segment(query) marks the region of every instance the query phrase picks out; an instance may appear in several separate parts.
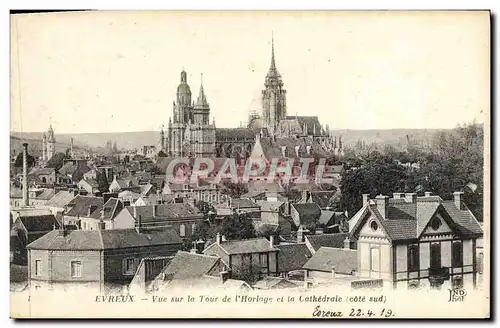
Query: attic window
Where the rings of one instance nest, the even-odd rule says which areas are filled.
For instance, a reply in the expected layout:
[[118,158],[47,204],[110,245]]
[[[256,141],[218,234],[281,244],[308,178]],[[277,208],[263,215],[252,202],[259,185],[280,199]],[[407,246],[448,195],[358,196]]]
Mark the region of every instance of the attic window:
[[378,225],[376,221],[372,221],[370,225],[370,226],[373,231],[377,231],[378,229]]
[[434,230],[438,230],[441,226],[441,220],[439,218],[435,217],[431,222],[431,228]]

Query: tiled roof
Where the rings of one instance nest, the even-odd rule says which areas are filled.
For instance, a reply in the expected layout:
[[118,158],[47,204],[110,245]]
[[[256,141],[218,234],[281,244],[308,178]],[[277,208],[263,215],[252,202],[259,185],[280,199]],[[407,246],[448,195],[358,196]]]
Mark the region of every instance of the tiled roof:
[[296,270],[300,270],[303,266],[309,259],[311,257],[311,253],[308,248],[305,244],[281,244],[274,246],[279,249],[278,260],[278,268],[279,272],[288,272]]
[[[419,238],[427,225],[436,212],[445,211],[451,219],[450,228],[457,231],[464,236],[477,235],[482,234],[482,230],[478,222],[471,212],[467,209],[459,210],[453,201],[444,201],[438,196],[427,196],[425,197],[418,197],[416,202],[412,203],[403,199],[389,199],[388,216],[385,220],[380,213],[375,203],[371,203],[367,207],[372,214],[378,218],[382,227],[386,232],[391,240],[402,240],[415,239]],[[356,227],[351,227],[354,233],[359,227],[362,221],[362,217],[354,216],[361,220],[357,220]]]
[[59,230],[54,230],[41,237],[27,246],[31,249],[56,250],[96,250],[113,249],[137,247],[156,246],[182,243],[181,239],[173,227],[165,227],[160,229],[145,229],[140,233],[133,229],[101,230],[76,230],[66,231],[66,235],[61,235]]
[[[321,247],[338,248],[344,248],[344,240],[350,235],[347,233],[335,233],[333,234],[306,235],[305,237],[315,251],[318,251]],[[356,243],[351,243],[354,244]]]
[[95,219],[110,220],[114,219],[123,208],[123,202],[116,198],[110,198],[104,205],[97,208],[90,216],[90,217]]
[[28,174],[39,175],[48,175],[56,173],[54,168],[35,168]]
[[45,205],[51,207],[57,207],[62,208],[64,207],[75,198],[74,193],[71,191],[66,191],[62,190],[64,191],[60,191],[51,198]]
[[303,267],[303,269],[326,272],[331,272],[333,267],[336,273],[348,274],[352,274],[353,271],[357,271],[357,251],[355,250],[324,247],[321,247]]
[[334,211],[321,210],[321,215],[318,221],[319,225],[320,224],[326,225],[329,224],[333,217],[334,218],[336,214]]
[[321,210],[317,204],[313,203],[296,203],[291,205],[294,207],[301,217],[304,216],[314,216],[319,218],[321,214]]
[[138,193],[133,192],[128,190],[124,191],[123,191],[118,194],[118,197],[124,199],[133,199],[135,200],[141,197],[142,196]]
[[200,254],[195,254],[188,252],[178,251],[176,255],[160,274],[160,275],[165,275],[166,279],[188,279],[201,277],[208,273],[217,263],[220,259],[219,257]]
[[40,200],[50,200],[53,196],[54,198],[55,193],[54,189],[43,189],[43,191],[35,197],[35,199]]
[[22,223],[28,232],[33,232],[50,231],[54,229],[54,228],[59,229],[59,223],[53,215],[37,215],[35,216],[21,216],[18,218]]
[[234,208],[260,208],[260,206],[252,201],[248,199],[242,198],[232,198],[231,201],[231,207]]
[[315,129],[316,135],[319,135],[322,130],[321,123],[320,125],[319,120],[317,116],[287,116],[286,119],[288,120],[292,120],[297,119],[301,128],[303,128],[305,123],[306,125],[307,123],[307,135],[312,135]]
[[269,241],[264,238],[256,238],[252,239],[241,240],[227,241],[223,241],[218,245],[223,249],[229,254],[259,253],[264,252],[276,251],[277,249],[271,246]]
[[[161,204],[141,206],[127,206],[126,208],[133,217],[134,215],[134,207],[137,216],[141,216],[141,219],[143,222],[151,220],[176,220],[186,218],[190,219],[195,218],[203,218],[203,214],[195,207],[189,204],[185,203],[173,203],[169,204]],[[153,206],[155,206],[155,216],[153,216]]]
[[279,208],[286,202],[280,201],[272,201],[262,200],[258,200],[256,204],[260,206],[262,212],[274,212],[279,210]]
[[251,129],[245,128],[217,128],[216,131],[216,139],[219,140],[254,140],[255,138],[255,134]]
[[103,198],[101,197],[87,196],[79,195],[69,202],[67,206],[71,208],[64,215],[78,217],[76,216],[87,217],[89,214],[89,209],[91,205],[95,205],[97,209],[103,205]]
[[330,200],[336,193],[336,191],[312,191],[310,192],[311,202],[312,202],[317,204],[320,208],[324,208],[328,207]]

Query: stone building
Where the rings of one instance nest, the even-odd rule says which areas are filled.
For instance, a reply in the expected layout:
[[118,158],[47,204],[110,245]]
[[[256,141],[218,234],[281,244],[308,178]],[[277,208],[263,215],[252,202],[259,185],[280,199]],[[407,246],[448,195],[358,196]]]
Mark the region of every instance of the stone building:
[[55,138],[55,134],[51,124],[50,125],[50,126],[47,132],[48,133],[43,133],[42,144],[42,162],[46,162],[51,159],[55,152],[55,145],[56,141]]
[[181,73],[181,82],[178,87],[177,92],[177,102],[173,102],[173,114],[169,121],[167,136],[168,139],[166,152],[173,156],[190,156],[194,157],[211,156],[215,153],[215,121],[209,123],[210,113],[210,107],[204,92],[202,83],[196,103],[191,99],[191,91],[190,87],[187,83],[187,75],[184,69]]

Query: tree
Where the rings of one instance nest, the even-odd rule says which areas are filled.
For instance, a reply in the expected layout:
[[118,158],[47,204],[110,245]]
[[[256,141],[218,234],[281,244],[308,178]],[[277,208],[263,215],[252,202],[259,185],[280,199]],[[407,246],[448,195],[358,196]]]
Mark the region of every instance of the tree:
[[220,230],[221,234],[229,240],[236,240],[254,238],[256,235],[255,229],[250,218],[247,215],[234,212],[228,219],[226,219],[223,223]]
[[[23,152],[22,152],[18,154],[15,161],[15,167],[23,167]],[[35,164],[35,158],[29,154],[27,154],[27,165],[28,169],[34,166]]]
[[248,188],[243,184],[239,183],[234,183],[229,181],[225,181],[223,182],[222,183],[222,188],[221,192],[224,194],[231,196],[233,198],[238,198],[242,195],[248,192]]
[[97,173],[97,177],[98,188],[101,193],[108,192],[109,188],[109,184],[106,175],[103,173]]
[[354,215],[362,206],[362,194],[370,194],[370,197],[374,197],[380,194],[389,195],[396,191],[404,192],[416,187],[412,185],[408,185],[408,178],[407,169],[393,161],[391,157],[382,155],[375,150],[365,156],[363,162],[359,168],[344,170],[341,174],[342,178],[341,187],[342,192],[341,199],[341,208],[347,210],[349,214]]
[[65,153],[55,153],[49,160],[46,165],[46,167],[50,168],[54,168],[57,171],[59,171],[63,165],[64,163],[64,161],[67,157]]

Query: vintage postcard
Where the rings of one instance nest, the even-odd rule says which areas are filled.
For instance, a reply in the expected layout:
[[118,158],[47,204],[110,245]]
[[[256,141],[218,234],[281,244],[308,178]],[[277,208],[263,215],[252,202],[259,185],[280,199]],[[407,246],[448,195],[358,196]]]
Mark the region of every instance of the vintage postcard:
[[12,318],[308,318],[313,319],[490,318],[490,13],[486,11],[91,11],[47,13],[11,14],[10,245],[10,314]]

